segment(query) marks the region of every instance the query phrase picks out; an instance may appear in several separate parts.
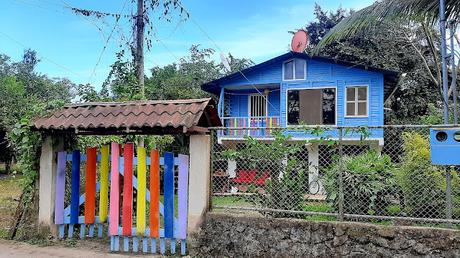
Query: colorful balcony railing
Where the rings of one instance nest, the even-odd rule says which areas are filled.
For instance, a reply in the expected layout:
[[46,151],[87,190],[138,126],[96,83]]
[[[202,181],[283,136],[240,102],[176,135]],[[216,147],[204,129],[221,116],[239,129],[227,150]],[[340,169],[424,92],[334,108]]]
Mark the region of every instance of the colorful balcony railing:
[[[229,129],[220,130],[218,134],[220,138],[221,137],[238,138],[243,138],[244,136],[261,137],[269,137],[274,128],[280,127],[280,116],[269,116],[267,117],[225,117],[221,118],[223,126]],[[233,128],[259,128],[257,129],[239,130]]]

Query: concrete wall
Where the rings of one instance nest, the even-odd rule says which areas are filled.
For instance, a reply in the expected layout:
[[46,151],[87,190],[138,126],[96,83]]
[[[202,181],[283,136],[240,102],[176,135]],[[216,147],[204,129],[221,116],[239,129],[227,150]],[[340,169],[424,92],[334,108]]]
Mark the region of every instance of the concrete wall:
[[268,219],[260,217],[252,217],[223,214],[209,213],[206,218],[201,231],[196,235],[190,246],[192,257],[203,257],[412,257],[417,256],[440,257],[460,257],[460,231],[442,229],[386,226],[381,226],[357,223],[315,222],[292,219]]

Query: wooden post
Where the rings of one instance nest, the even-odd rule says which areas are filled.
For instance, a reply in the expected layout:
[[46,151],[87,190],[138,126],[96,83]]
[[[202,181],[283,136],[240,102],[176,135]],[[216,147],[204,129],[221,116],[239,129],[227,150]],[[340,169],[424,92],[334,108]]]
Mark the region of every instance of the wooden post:
[[211,139],[209,135],[190,135],[190,160],[189,183],[189,200],[188,223],[188,234],[197,232],[204,218],[205,214],[209,209],[210,187],[210,181],[211,143]]
[[39,176],[39,214],[38,218],[40,232],[45,233],[50,232],[55,238],[58,234],[57,228],[54,223],[55,195],[55,182],[57,171],[57,152],[63,150],[64,146],[62,137],[55,137],[47,136],[43,142],[41,150]]

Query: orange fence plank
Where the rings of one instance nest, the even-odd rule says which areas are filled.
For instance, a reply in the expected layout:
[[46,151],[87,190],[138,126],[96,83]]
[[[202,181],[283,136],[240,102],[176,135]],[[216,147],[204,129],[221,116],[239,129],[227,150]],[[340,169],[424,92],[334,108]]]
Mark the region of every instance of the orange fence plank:
[[97,148],[87,148],[86,155],[87,155],[86,168],[86,173],[85,196],[85,208],[84,212],[85,218],[85,224],[94,224],[95,220],[95,215],[96,193],[96,170]]

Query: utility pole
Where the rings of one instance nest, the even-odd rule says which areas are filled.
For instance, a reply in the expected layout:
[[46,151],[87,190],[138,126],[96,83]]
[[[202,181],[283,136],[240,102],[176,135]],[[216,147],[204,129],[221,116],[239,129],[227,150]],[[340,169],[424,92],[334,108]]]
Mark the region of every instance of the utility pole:
[[[137,6],[136,29],[136,55],[135,59],[136,65],[136,70],[139,88],[140,90],[141,99],[144,100],[145,98],[144,72],[144,29],[145,25],[144,20],[144,0],[137,0]],[[145,139],[143,135],[138,138],[138,147],[144,147],[145,143],[144,142]]]
[[449,124],[449,110],[448,101],[449,103],[448,94],[448,85],[447,56],[446,31],[446,25],[445,4],[445,0],[440,0],[440,6],[439,10],[440,20],[441,44],[441,52],[442,74],[442,85],[443,93],[442,100],[443,98],[444,116],[444,124]]
[[[448,87],[447,52],[446,33],[446,23],[445,4],[445,0],[440,0],[440,6],[439,11],[440,21],[441,43],[441,51],[442,73],[443,99],[444,113],[444,124],[449,124],[449,110]],[[449,167],[446,172],[446,220],[452,220],[452,187],[451,170]],[[453,225],[449,221],[448,226],[450,227]]]
[[141,99],[145,99],[144,75],[144,29],[145,25],[144,20],[144,0],[137,0],[137,6],[136,29],[136,59],[135,57],[136,65],[136,69],[139,88],[140,89]]

